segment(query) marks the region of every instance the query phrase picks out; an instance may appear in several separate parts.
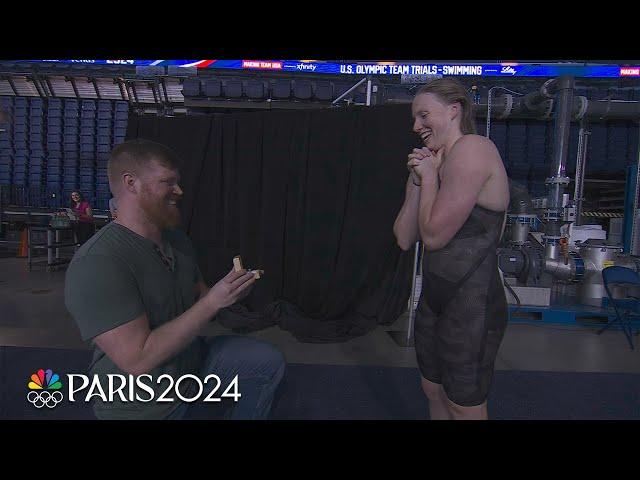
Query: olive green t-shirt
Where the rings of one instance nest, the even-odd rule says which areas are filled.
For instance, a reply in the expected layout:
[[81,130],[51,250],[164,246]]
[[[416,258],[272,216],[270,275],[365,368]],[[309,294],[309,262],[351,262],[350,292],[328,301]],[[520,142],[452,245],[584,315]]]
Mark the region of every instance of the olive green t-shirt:
[[[83,340],[88,340],[133,320],[145,312],[152,330],[174,319],[190,308],[197,301],[199,294],[196,285],[202,278],[191,242],[184,232],[177,230],[163,231],[164,259],[154,242],[112,221],[101,229],[77,251],[68,268],[65,285],[65,304],[80,329]],[[114,394],[112,402],[104,402],[97,396],[93,396],[95,415],[101,419],[163,419],[181,404],[173,392],[174,401],[169,403],[135,401],[128,398],[129,386],[128,382],[124,394],[127,401]],[[150,372],[153,382],[146,379],[142,382],[154,389],[156,400],[167,389],[169,382],[155,383],[161,374],[168,374],[176,381],[184,374],[198,375],[199,365],[203,357],[202,340],[198,338],[183,350]],[[90,381],[96,373],[107,396],[108,380],[105,374],[120,374],[129,379],[128,375],[120,369],[94,344],[95,349],[89,373]],[[84,400],[88,389],[78,392],[76,400]],[[151,396],[141,389],[140,397],[147,400]]]

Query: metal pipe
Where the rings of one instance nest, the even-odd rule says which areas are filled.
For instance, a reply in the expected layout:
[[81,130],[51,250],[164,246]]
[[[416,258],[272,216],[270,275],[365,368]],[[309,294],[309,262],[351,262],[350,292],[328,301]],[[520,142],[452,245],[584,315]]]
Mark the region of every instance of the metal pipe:
[[580,123],[580,124],[577,159],[576,160],[576,171],[575,182],[574,199],[576,207],[576,214],[575,225],[578,226],[582,223],[581,219],[583,202],[584,201],[583,194],[586,159],[588,148],[588,141],[590,133],[587,120],[583,118]]
[[[571,120],[580,120],[585,118],[593,122],[599,122],[613,120],[640,120],[640,102],[634,101],[627,101],[605,100],[591,101],[583,96],[574,96],[571,112]],[[542,97],[533,95],[527,100],[523,97],[515,97],[509,95],[491,98],[491,119],[510,118],[541,119],[550,119],[553,104],[553,100],[546,99],[539,101]],[[482,118],[487,116],[488,104],[474,104],[474,114]]]
[[558,93],[558,110],[556,114],[554,142],[553,147],[553,160],[551,173],[554,180],[551,186],[548,207],[556,209],[562,206],[561,201],[564,188],[561,184],[560,180],[565,178],[567,152],[570,129],[571,111],[573,104],[573,90],[575,82],[574,78],[569,76],[564,76],[559,78],[557,83]]
[[[546,222],[544,238],[545,250],[545,260],[554,260],[559,258],[560,254],[561,226],[564,222],[563,197],[565,187],[569,184],[569,179],[565,176],[568,145],[571,117],[571,110],[573,103],[573,92],[575,81],[572,76],[563,76],[550,85],[556,93],[557,102],[554,129],[553,159],[550,178],[545,181],[549,188],[544,218]],[[555,265],[545,263],[545,270],[555,271]]]

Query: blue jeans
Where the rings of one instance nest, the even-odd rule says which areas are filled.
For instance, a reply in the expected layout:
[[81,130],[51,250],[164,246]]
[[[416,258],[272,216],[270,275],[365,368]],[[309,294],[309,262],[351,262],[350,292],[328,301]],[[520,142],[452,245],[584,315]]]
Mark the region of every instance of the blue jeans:
[[[238,375],[238,385],[237,392],[241,394],[238,402],[223,398],[222,404],[233,404],[232,409],[226,417],[233,420],[252,419],[266,419],[269,415],[275,392],[284,375],[286,365],[282,353],[270,344],[249,337],[234,335],[217,336],[207,343],[208,352],[199,374],[201,380],[213,373],[220,378],[220,387],[215,395],[218,399],[234,378]],[[197,413],[193,407],[209,394],[215,385],[216,381],[209,381],[204,386],[204,391],[199,401],[191,403],[184,402],[170,415],[168,419],[189,419],[190,414]],[[219,402],[205,405],[220,406]],[[212,416],[217,407],[212,407]]]

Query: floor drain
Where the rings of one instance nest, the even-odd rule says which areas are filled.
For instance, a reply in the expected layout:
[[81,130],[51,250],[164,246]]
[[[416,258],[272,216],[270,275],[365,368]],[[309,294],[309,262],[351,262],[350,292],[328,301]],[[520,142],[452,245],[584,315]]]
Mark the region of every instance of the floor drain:
[[51,289],[37,289],[35,290],[31,290],[30,293],[35,294],[42,294],[51,292]]

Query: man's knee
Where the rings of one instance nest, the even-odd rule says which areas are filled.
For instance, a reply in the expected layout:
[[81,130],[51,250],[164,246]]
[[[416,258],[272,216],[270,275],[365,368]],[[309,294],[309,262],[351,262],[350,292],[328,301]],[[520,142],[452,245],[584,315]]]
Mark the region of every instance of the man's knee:
[[275,376],[282,377],[286,366],[286,362],[282,352],[272,345],[268,343],[256,340],[254,340],[245,353],[246,353],[247,359],[253,363],[255,368],[259,369],[261,373],[269,377],[273,377]]
[[435,383],[428,380],[424,378],[421,379],[422,388],[425,394],[429,400],[435,400],[437,401],[443,399],[443,388],[441,384]]
[[486,407],[486,401],[478,405],[468,406],[459,405],[447,397],[447,406],[451,415],[455,419],[483,419],[485,415]]

